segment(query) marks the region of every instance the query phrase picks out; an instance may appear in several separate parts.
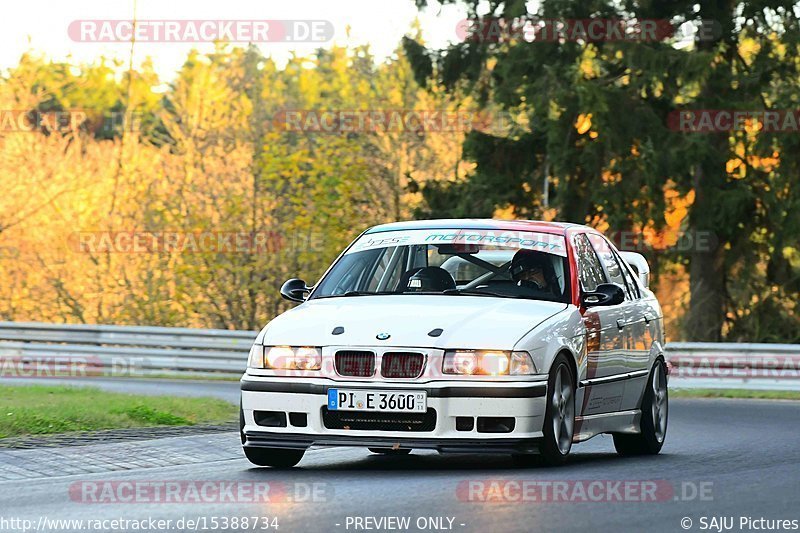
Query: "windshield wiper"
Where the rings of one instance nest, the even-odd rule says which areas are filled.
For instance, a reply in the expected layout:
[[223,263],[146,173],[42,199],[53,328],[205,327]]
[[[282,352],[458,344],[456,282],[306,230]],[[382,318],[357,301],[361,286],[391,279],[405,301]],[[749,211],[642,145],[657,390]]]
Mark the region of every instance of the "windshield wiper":
[[362,291],[353,290],[337,295],[331,295],[327,297],[335,297],[342,296],[346,297],[355,296],[365,296],[380,295],[397,294],[391,291],[382,291],[376,292]]
[[483,296],[495,297],[513,299],[521,299],[539,301],[546,301],[560,303],[564,303],[559,300],[549,298],[531,297],[522,295],[504,294],[473,289],[447,289],[441,294],[452,295]]
[[497,293],[479,290],[469,289],[446,289],[441,293],[447,295],[456,295],[479,296],[485,296],[507,298],[515,298],[515,296],[499,294]]

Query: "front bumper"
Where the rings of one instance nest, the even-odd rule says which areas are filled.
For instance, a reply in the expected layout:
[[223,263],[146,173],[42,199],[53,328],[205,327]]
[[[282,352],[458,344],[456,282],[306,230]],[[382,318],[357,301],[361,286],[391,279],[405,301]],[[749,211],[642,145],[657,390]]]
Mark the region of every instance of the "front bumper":
[[[546,381],[513,381],[495,382],[455,381],[451,380],[406,383],[377,381],[341,381],[322,378],[305,378],[301,380],[245,375],[241,381],[244,447],[259,447],[304,449],[314,446],[347,446],[421,448],[433,449],[443,452],[476,452],[507,453],[536,451],[541,438],[546,399]],[[337,429],[326,426],[327,392],[329,388],[426,391],[429,413],[435,423],[426,425],[425,431],[389,429]],[[277,412],[286,414],[284,427],[265,427],[256,423],[255,412]],[[487,431],[487,425],[481,427],[480,419],[510,418],[514,419],[513,430],[500,432]],[[474,422],[470,430],[458,429],[455,420],[460,417],[470,417]],[[294,425],[292,414],[301,415],[302,425]]]

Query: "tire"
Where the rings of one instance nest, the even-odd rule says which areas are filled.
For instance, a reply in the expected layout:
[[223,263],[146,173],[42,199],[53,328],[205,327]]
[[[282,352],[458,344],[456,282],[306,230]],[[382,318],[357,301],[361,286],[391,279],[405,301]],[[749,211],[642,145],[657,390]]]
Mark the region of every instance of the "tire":
[[373,453],[377,454],[386,455],[391,455],[400,456],[409,454],[412,450],[409,448],[403,448],[395,449],[389,448],[371,447],[367,449]]
[[543,440],[540,446],[540,462],[546,465],[554,466],[563,464],[566,460],[571,449],[575,423],[575,384],[571,369],[565,356],[561,354],[556,357],[551,368],[548,380],[547,395],[547,401],[543,429]]
[[665,441],[668,421],[668,392],[665,365],[663,361],[658,359],[649,375],[647,385],[642,399],[640,428],[641,432],[636,434],[613,434],[615,448],[618,454],[625,456],[638,455],[654,455],[659,453]]
[[248,460],[253,464],[257,466],[280,468],[291,468],[300,462],[306,450],[266,448],[243,447],[244,453]]

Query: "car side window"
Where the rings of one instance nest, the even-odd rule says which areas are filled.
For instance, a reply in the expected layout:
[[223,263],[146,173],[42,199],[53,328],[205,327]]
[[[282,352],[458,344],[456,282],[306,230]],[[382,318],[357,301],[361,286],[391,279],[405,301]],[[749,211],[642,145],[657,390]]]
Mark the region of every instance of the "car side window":
[[637,299],[641,297],[638,284],[637,284],[631,271],[631,267],[625,263],[625,262],[616,252],[614,254],[622,268],[622,271],[630,291],[632,299]]
[[620,285],[625,291],[627,299],[632,299],[631,289],[626,280],[623,273],[623,266],[618,260],[613,250],[609,244],[602,236],[595,234],[590,234],[588,237],[602,264],[611,282]]
[[578,234],[572,239],[575,249],[579,278],[584,291],[591,292],[595,290],[598,285],[607,282],[607,278],[599,259],[587,237],[586,234]]

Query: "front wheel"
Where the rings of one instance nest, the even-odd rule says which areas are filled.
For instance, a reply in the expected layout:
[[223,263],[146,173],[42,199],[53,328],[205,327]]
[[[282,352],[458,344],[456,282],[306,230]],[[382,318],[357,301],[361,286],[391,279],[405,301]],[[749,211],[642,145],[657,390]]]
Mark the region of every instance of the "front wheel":
[[642,401],[641,411],[640,434],[613,434],[615,449],[621,455],[654,455],[659,453],[665,440],[668,420],[668,393],[665,366],[662,361],[658,360],[651,371]]
[[267,448],[243,447],[244,454],[251,463],[258,466],[281,468],[289,468],[294,466],[300,462],[306,450]]
[[571,449],[574,432],[575,414],[575,385],[570,367],[564,355],[559,355],[554,362],[548,380],[548,400],[545,413],[543,432],[544,438],[540,448],[541,458],[545,464],[554,465],[559,465],[564,463]]

